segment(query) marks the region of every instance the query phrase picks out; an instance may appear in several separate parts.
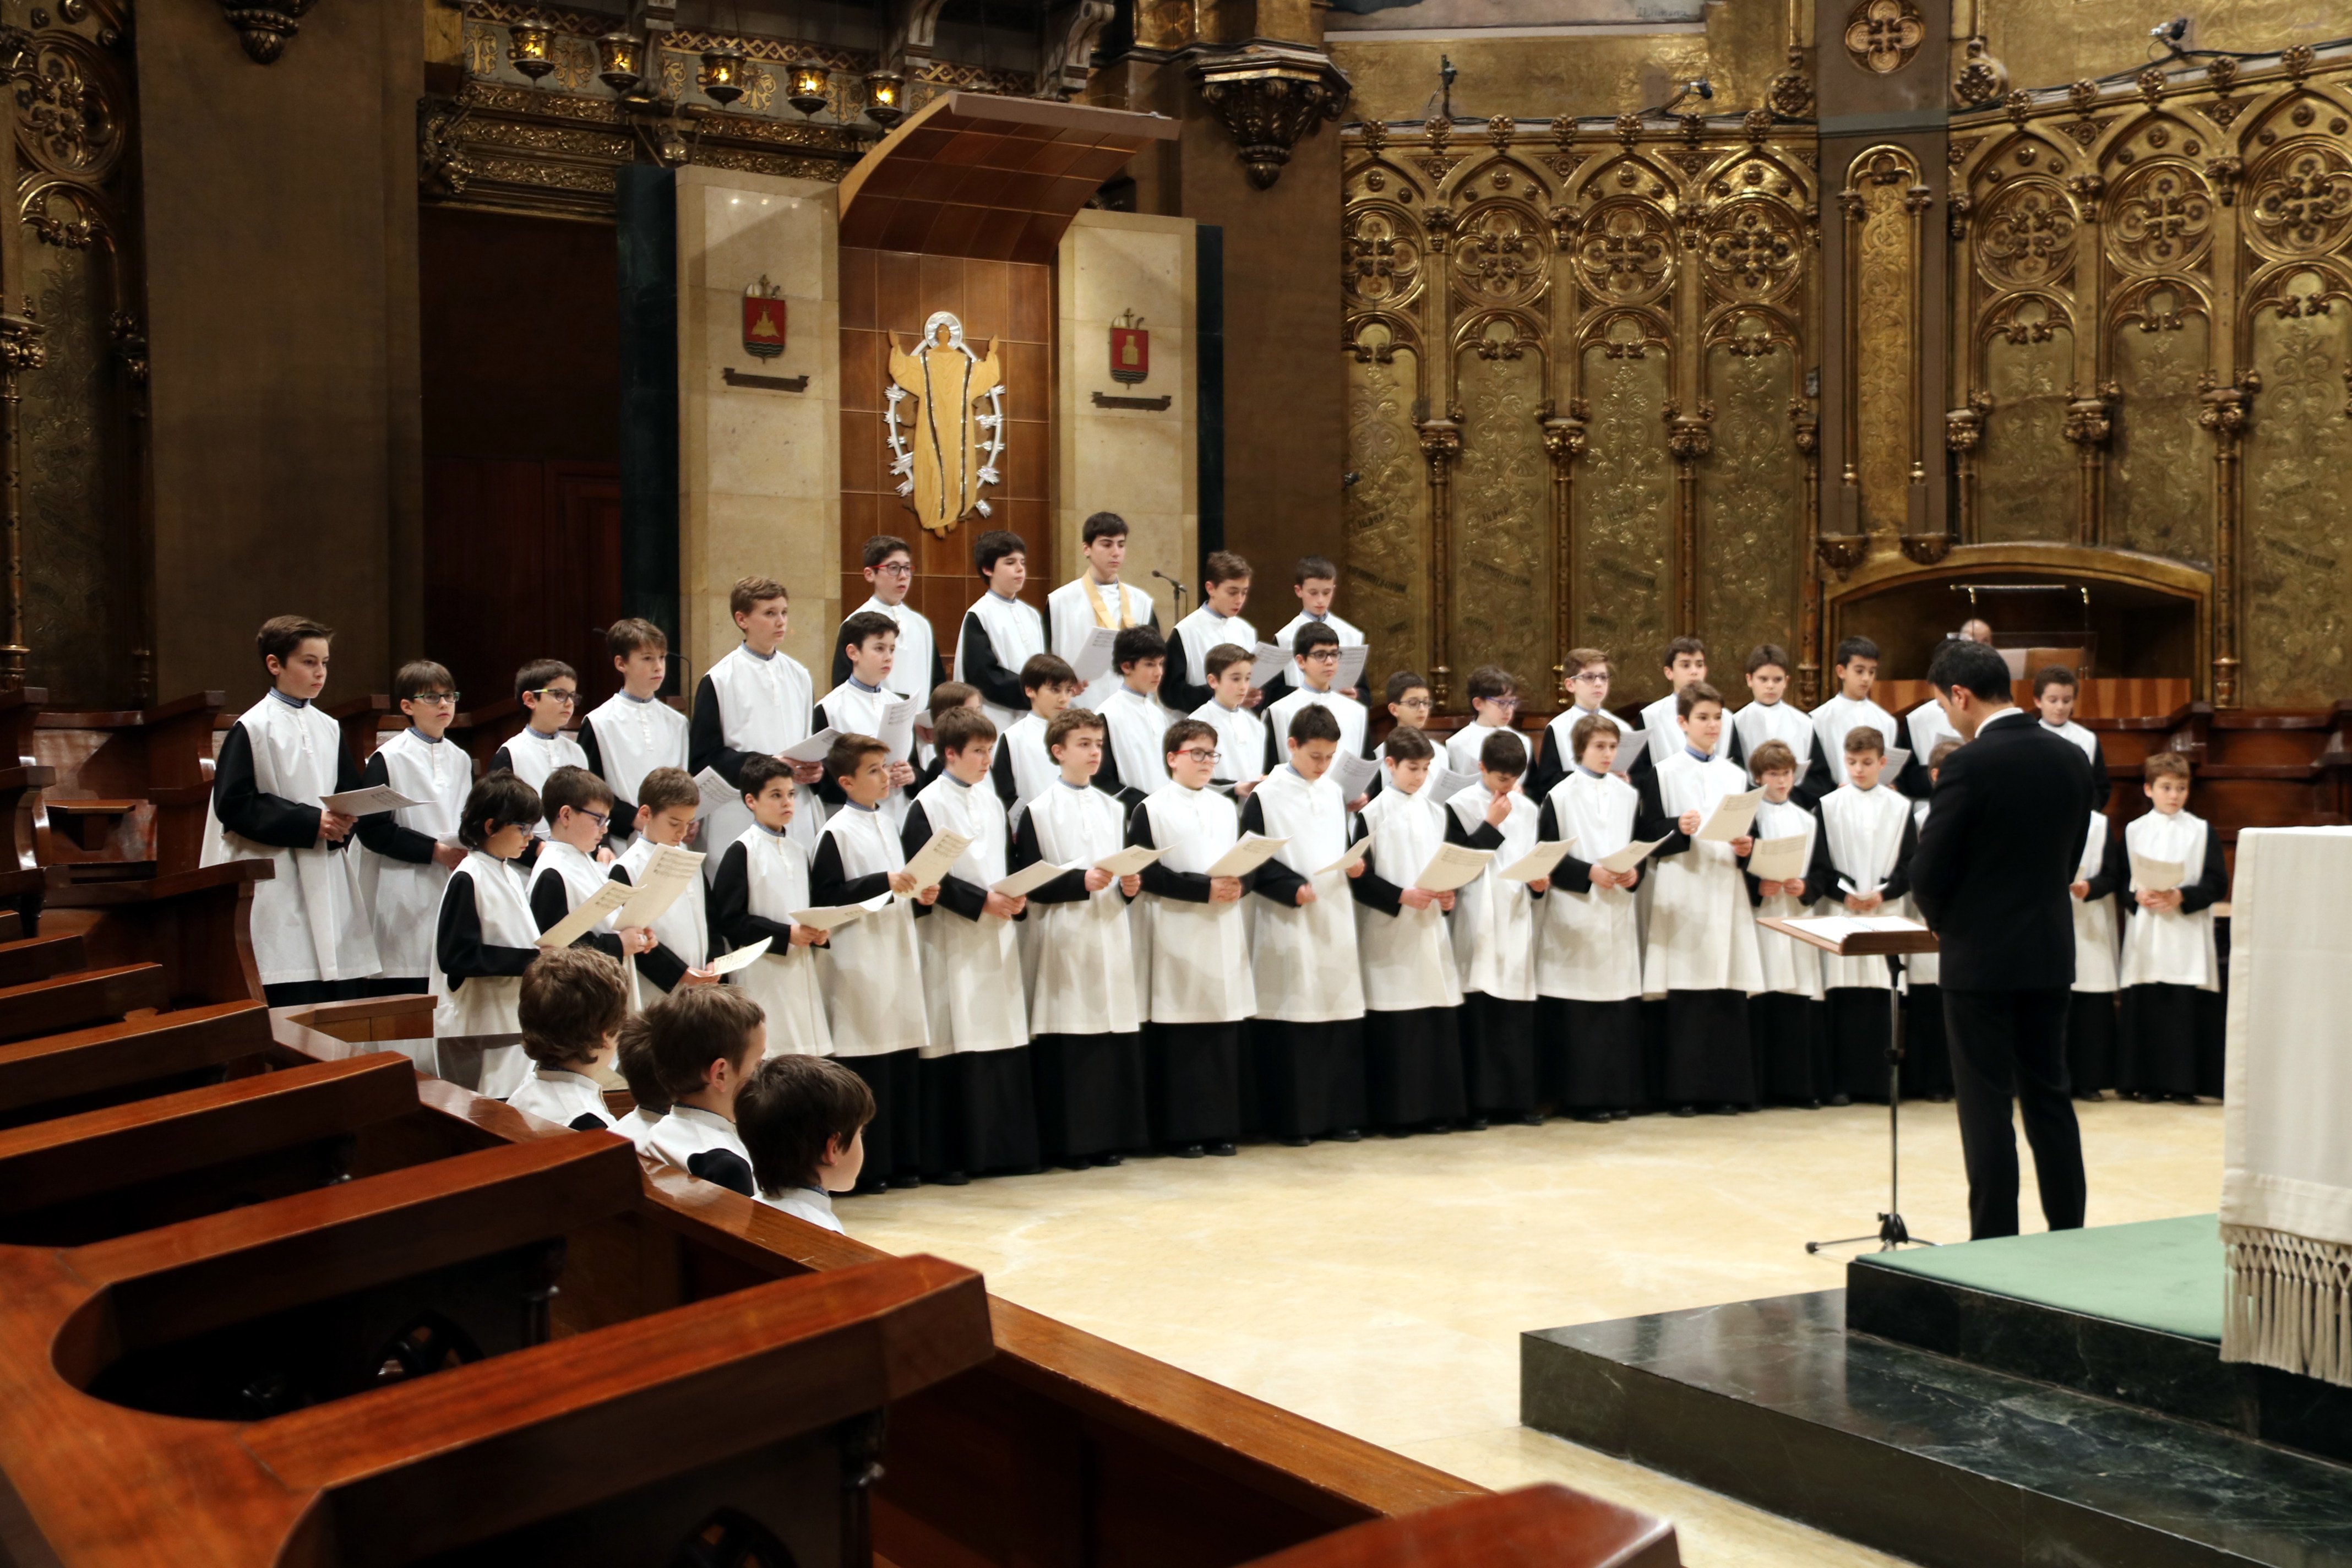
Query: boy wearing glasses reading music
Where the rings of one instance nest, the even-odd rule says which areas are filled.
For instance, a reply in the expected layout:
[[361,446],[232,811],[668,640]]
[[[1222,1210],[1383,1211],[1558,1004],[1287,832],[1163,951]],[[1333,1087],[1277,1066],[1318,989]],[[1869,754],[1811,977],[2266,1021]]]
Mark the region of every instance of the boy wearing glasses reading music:
[[[535,792],[541,790],[549,774],[558,766],[591,767],[585,751],[564,731],[578,709],[578,679],[573,668],[559,659],[539,659],[525,664],[516,674],[515,694],[529,713],[529,723],[495,753],[486,772],[509,771]],[[543,841],[549,834],[544,819],[533,827],[534,839]],[[526,865],[536,853],[535,844],[524,858]]]
[[[540,797],[550,832],[528,882],[528,900],[539,931],[543,933],[567,918],[581,900],[593,896],[611,873],[597,858],[612,827],[616,803],[609,784],[590,771],[566,766],[551,772]],[[611,915],[572,945],[591,947],[625,965],[631,957],[652,950],[656,940],[646,926],[616,931]],[[628,967],[630,1007],[637,1004],[634,965]]]
[[1598,718],[1617,730],[1621,745],[1630,743],[1631,728],[1605,708],[1613,676],[1613,662],[1607,651],[1591,647],[1571,648],[1564,660],[1566,693],[1570,703],[1546,728],[1527,787],[1533,797],[1545,801],[1582,759],[1572,740],[1576,727],[1584,718]]
[[1453,771],[1465,774],[1477,772],[1485,741],[1493,734],[1511,732],[1520,700],[1515,678],[1500,666],[1485,665],[1472,670],[1465,690],[1473,710],[1474,721],[1449,739],[1446,745],[1446,766]]
[[456,837],[464,801],[472,783],[471,757],[444,736],[457,711],[457,697],[450,673],[441,664],[419,659],[400,668],[393,691],[412,727],[385,740],[369,758],[362,773],[364,784],[394,788],[419,805],[361,818],[356,833],[365,851],[360,865],[361,897],[373,918],[376,946],[384,978],[367,984],[378,995],[422,993],[431,957],[431,918],[449,874],[466,857]]
[[[1276,750],[1275,736],[1287,737],[1292,719],[1302,707],[1311,704],[1329,708],[1340,726],[1342,749],[1349,754],[1362,755],[1368,716],[1363,705],[1334,689],[1341,639],[1328,624],[1312,620],[1297,628],[1293,640],[1294,677],[1299,686],[1271,705],[1266,711],[1267,742],[1263,771],[1271,773],[1286,760]],[[1361,809],[1362,799],[1349,802],[1349,810]]]
[[[862,551],[863,575],[874,591],[869,598],[851,614],[876,613],[891,620],[898,628],[895,659],[883,685],[898,694],[927,700],[935,688],[948,679],[938,653],[934,632],[927,618],[906,603],[915,571],[909,546],[905,540],[883,533],[866,541]],[[849,681],[853,667],[844,637],[836,635],[831,679],[836,688]]]

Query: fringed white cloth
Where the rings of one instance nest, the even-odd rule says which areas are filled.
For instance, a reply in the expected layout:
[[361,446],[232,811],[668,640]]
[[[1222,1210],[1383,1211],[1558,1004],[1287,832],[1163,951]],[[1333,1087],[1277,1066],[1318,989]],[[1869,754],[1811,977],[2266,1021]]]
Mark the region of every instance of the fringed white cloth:
[[2343,1130],[2352,1126],[2352,828],[2248,829],[2240,836],[2233,884],[2225,1119],[2225,1168],[2220,1216],[2228,1269],[2222,1356],[2352,1386],[2352,1140]]

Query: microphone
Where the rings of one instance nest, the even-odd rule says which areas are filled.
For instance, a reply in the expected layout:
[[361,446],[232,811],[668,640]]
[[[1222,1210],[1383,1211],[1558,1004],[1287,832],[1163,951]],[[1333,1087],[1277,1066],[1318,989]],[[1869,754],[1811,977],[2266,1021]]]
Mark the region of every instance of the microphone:
[[1149,574],[1169,584],[1174,591],[1177,605],[1181,606],[1190,595],[1192,592],[1188,585],[1154,567]]

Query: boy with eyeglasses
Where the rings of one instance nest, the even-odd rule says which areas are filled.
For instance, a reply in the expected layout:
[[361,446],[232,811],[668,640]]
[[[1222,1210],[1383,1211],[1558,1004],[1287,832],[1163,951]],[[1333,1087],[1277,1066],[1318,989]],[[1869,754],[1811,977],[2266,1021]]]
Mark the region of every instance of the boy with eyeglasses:
[[1588,717],[1597,717],[1618,730],[1621,747],[1628,743],[1632,729],[1605,708],[1613,676],[1613,662],[1607,651],[1591,647],[1571,648],[1564,660],[1566,694],[1570,704],[1547,725],[1527,787],[1532,797],[1544,801],[1581,760],[1571,740],[1578,723]]
[[[509,771],[537,793],[555,768],[567,765],[591,769],[585,751],[564,731],[577,710],[579,691],[576,671],[567,663],[554,659],[539,659],[524,664],[515,678],[515,694],[529,714],[528,725],[495,753],[486,773]],[[533,827],[534,841],[520,860],[527,866],[536,855],[536,843],[548,837],[548,826],[543,819]]]
[[1466,773],[1477,772],[1485,742],[1490,735],[1511,732],[1520,700],[1515,678],[1507,669],[1496,665],[1483,665],[1472,671],[1465,690],[1473,710],[1473,721],[1450,738],[1446,745],[1446,766],[1454,772]]
[[445,882],[467,853],[456,837],[465,797],[472,784],[471,758],[445,736],[457,710],[457,694],[448,670],[437,662],[418,659],[400,668],[393,691],[411,727],[386,739],[368,759],[362,774],[365,785],[390,786],[419,805],[361,818],[356,833],[365,851],[360,861],[360,895],[372,918],[383,978],[364,984],[375,995],[423,993],[431,959],[431,921]]
[[[937,650],[936,638],[929,620],[906,602],[915,573],[910,548],[905,540],[883,533],[866,541],[862,551],[863,575],[873,590],[870,598],[850,614],[875,613],[892,620],[898,629],[894,663],[883,684],[899,695],[927,700],[935,688],[948,679]],[[831,680],[836,689],[851,679],[851,662],[844,637],[836,635]]]
[[[1294,677],[1299,686],[1271,705],[1266,713],[1267,740],[1262,772],[1271,773],[1286,760],[1276,752],[1274,736],[1288,736],[1291,721],[1301,707],[1312,704],[1329,708],[1340,726],[1342,751],[1361,756],[1368,717],[1363,705],[1334,689],[1341,640],[1330,626],[1320,622],[1310,622],[1297,628],[1293,640]],[[1364,803],[1361,797],[1349,803],[1349,810],[1360,810]]]

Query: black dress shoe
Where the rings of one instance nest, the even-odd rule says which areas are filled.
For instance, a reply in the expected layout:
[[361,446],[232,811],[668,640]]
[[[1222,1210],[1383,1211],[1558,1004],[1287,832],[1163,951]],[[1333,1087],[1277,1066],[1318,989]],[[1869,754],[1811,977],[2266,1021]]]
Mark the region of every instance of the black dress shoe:
[[860,1180],[853,1189],[854,1195],[873,1196],[886,1194],[888,1190],[888,1184],[881,1179]]
[[1461,1125],[1465,1131],[1481,1131],[1487,1130],[1489,1125],[1488,1120],[1482,1116],[1475,1116],[1465,1119]]
[[1805,1102],[1802,1108],[1811,1110],[1817,1110],[1822,1108],[1822,1102],[1817,1099],[1812,1099]]
[[1674,1108],[1672,1114],[1679,1118],[1695,1117],[1697,1113],[1696,1107],[1693,1105],[1680,1105]]
[[959,1170],[943,1172],[928,1178],[936,1184],[953,1187],[970,1184],[971,1179],[968,1173]]
[[1442,1119],[1436,1119],[1428,1123],[1423,1131],[1436,1134],[1449,1134],[1455,1131],[1454,1123]]
[[1219,1156],[1234,1156],[1237,1152],[1236,1145],[1232,1142],[1224,1141],[1208,1144],[1208,1153]]
[[1610,1119],[1615,1121],[1622,1121],[1630,1120],[1634,1113],[1631,1108],[1612,1108],[1609,1113]]
[[1714,1114],[1724,1116],[1736,1116],[1740,1112],[1740,1107],[1727,1102],[1715,1105],[1712,1109]]
[[1123,1154],[1114,1151],[1097,1153],[1092,1157],[1092,1163],[1095,1166],[1108,1168],[1123,1165]]
[[1361,1141],[1363,1135],[1360,1130],[1353,1128],[1346,1128],[1329,1134],[1331,1141],[1346,1143],[1354,1143]]
[[2192,1094],[2181,1093],[2169,1097],[2173,1104],[2193,1106],[2199,1103],[2198,1097]]
[[1091,1168],[1095,1162],[1090,1156],[1076,1155],[1056,1162],[1058,1168],[1068,1171],[1084,1171]]
[[1292,1148],[1303,1148],[1310,1146],[1312,1139],[1303,1137],[1285,1137],[1278,1140],[1282,1146]]
[[1542,1126],[1545,1117],[1538,1111],[1529,1110],[1520,1114],[1517,1120],[1523,1126]]
[[917,1173],[895,1173],[889,1179],[889,1186],[898,1189],[910,1189],[919,1188],[923,1185],[924,1178]]
[[1929,1097],[1931,1102],[1939,1104],[1949,1103],[1953,1098],[1952,1094],[1948,1091],[1939,1091],[1932,1093]]
[[1203,1157],[1206,1152],[1203,1145],[1196,1142],[1176,1147],[1171,1151],[1176,1157],[1185,1159],[1198,1159]]
[[1850,1106],[1853,1102],[1850,1096],[1843,1092],[1839,1092],[1830,1096],[1827,1103],[1833,1107],[1843,1107]]
[[1574,1112],[1574,1119],[1580,1122],[1590,1123],[1607,1123],[1612,1121],[1612,1113],[1604,1110],[1584,1110]]

